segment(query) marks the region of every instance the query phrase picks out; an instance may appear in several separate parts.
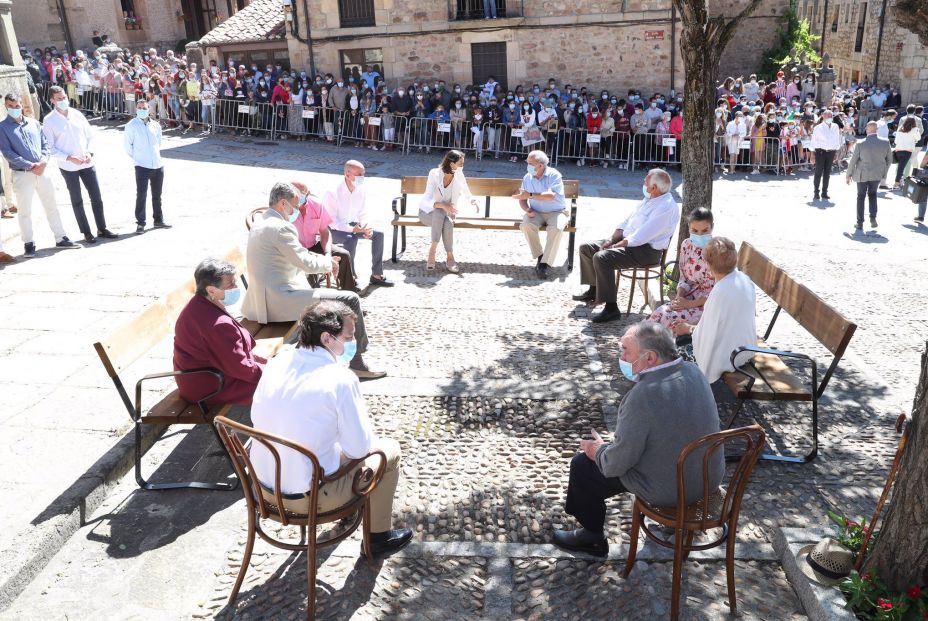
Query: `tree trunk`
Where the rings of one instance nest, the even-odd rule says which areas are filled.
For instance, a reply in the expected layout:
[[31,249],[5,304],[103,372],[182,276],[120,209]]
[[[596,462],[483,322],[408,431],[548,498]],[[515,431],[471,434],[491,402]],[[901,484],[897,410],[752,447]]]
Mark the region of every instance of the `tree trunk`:
[[685,70],[684,108],[684,135],[681,147],[681,162],[684,181],[682,214],[678,246],[689,235],[687,216],[701,206],[711,210],[712,203],[715,85],[721,56],[739,23],[756,9],[762,0],[753,0],[739,13],[730,19],[723,16],[709,17],[707,0],[673,0],[682,23],[681,47]]
[[915,585],[928,585],[928,461],[925,457],[925,450],[928,445],[928,342],[922,357],[920,378],[916,391],[908,437],[894,485],[890,506],[871,553],[864,563],[862,573],[875,572],[891,589],[904,591]]

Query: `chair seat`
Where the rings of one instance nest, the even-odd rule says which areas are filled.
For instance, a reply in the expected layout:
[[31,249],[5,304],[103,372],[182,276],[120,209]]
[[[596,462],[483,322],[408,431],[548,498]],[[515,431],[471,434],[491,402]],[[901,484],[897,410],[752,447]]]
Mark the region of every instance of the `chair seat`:
[[[809,385],[793,373],[780,357],[773,354],[754,353],[753,364],[762,375],[763,380],[750,365],[741,366],[741,372],[727,372],[723,374],[722,379],[734,395],[740,399],[802,401],[812,401],[812,396]],[[764,340],[758,339],[758,346],[762,348],[770,348]],[[757,379],[751,386],[750,377]]]
[[[708,505],[701,499],[685,508],[684,520],[685,524],[705,523],[710,524],[720,524],[725,493],[724,487],[720,487],[710,494]],[[636,501],[644,513],[650,518],[662,524],[672,526],[677,522],[677,507],[670,507],[650,504],[641,497],[636,497]]]
[[[464,229],[493,230],[519,230],[522,219],[497,218],[467,218],[457,217],[454,223],[455,228]],[[407,215],[402,215],[394,218],[391,224],[394,226],[431,226],[422,223],[417,216]],[[563,230],[568,233],[577,231],[575,227],[565,226]],[[539,228],[543,231],[547,227],[543,225]]]

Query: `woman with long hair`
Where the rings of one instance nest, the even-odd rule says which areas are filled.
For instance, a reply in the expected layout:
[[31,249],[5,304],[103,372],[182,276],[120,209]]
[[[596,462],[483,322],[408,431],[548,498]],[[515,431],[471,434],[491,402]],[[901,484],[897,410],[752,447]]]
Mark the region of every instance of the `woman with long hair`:
[[453,226],[459,204],[462,199],[471,203],[479,214],[479,207],[471,194],[463,173],[465,155],[459,150],[450,150],[445,155],[439,167],[432,169],[429,173],[425,193],[419,205],[419,220],[431,229],[431,241],[426,268],[430,271],[435,269],[436,254],[438,242],[442,240],[446,253],[446,264],[449,271],[456,274],[460,271],[453,254]]

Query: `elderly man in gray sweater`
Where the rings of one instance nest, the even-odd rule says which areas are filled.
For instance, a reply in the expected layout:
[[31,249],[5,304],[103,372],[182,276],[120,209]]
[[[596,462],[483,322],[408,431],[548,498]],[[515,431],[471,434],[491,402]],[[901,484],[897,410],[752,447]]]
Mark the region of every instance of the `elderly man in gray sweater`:
[[[677,502],[676,464],[680,451],[695,439],[720,431],[717,407],[708,382],[697,366],[678,357],[673,336],[667,328],[657,323],[644,321],[629,328],[621,339],[622,349],[620,366],[626,378],[636,383],[620,402],[613,442],[605,442],[594,433],[594,440],[581,440],[581,452],[572,459],[565,508],[567,513],[577,518],[582,528],[571,531],[556,531],[552,541],[561,548],[603,556],[608,555],[608,542],[604,533],[606,499],[624,492],[633,493],[654,504],[673,507]],[[702,491],[702,452],[697,452],[688,458],[684,475],[688,504],[700,499]],[[718,486],[724,474],[724,455],[717,451],[710,460],[710,487]]]

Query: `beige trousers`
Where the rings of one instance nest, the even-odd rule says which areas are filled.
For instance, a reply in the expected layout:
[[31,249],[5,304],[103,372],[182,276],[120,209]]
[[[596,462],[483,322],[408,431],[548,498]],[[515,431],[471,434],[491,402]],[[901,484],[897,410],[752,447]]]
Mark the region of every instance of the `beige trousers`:
[[12,171],[12,182],[18,209],[18,220],[23,244],[34,242],[32,219],[32,205],[33,199],[36,193],[43,206],[48,223],[55,237],[57,243],[66,235],[56,203],[54,186],[48,174],[50,169],[46,168],[42,175],[36,175],[31,172],[21,171]]
[[[398,483],[401,452],[400,446],[395,440],[387,438],[376,438],[371,449],[384,451],[387,462],[383,478],[370,497],[371,509],[371,532],[378,533],[390,530],[392,525],[392,505]],[[326,483],[319,491],[317,508],[319,512],[331,511],[345,505],[355,497],[352,488],[354,473],[363,466],[360,465],[335,481]],[[301,498],[284,499],[284,509],[296,513],[305,514],[307,509],[306,500]],[[367,458],[363,465],[375,470],[379,467],[380,460],[379,456]],[[265,501],[272,503],[276,502],[273,494],[262,487],[262,491]],[[349,460],[343,456],[342,463]]]
[[[536,212],[530,219],[526,213],[520,227],[528,243],[533,259],[542,256],[542,262],[550,266],[554,265],[559,248],[560,243],[567,220],[566,210],[558,212]],[[546,242],[542,251],[539,231],[542,225],[546,225]]]

